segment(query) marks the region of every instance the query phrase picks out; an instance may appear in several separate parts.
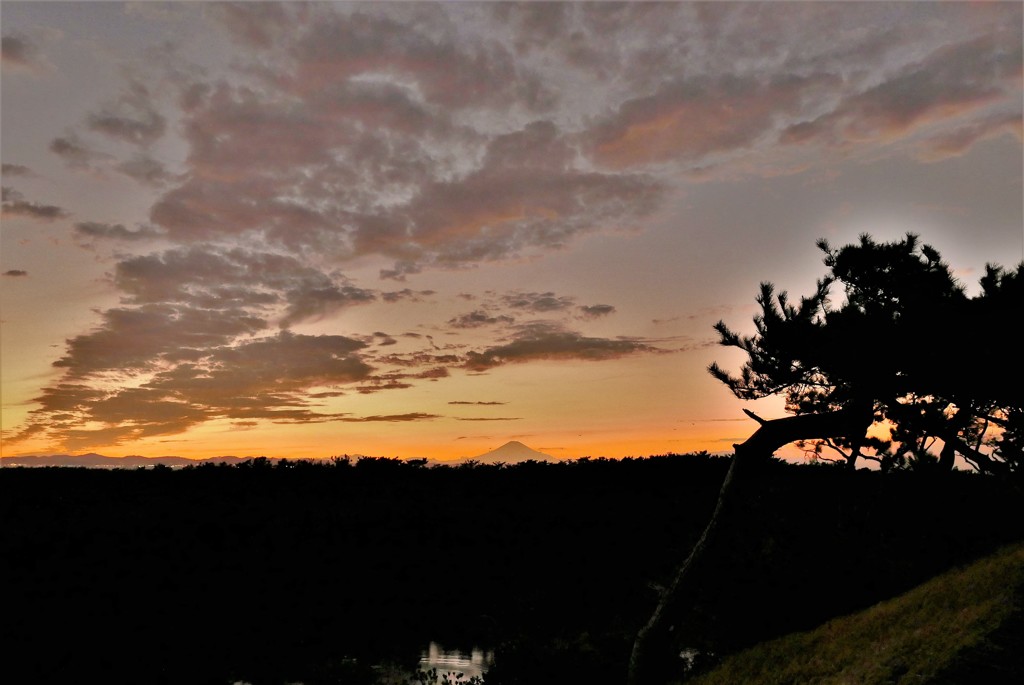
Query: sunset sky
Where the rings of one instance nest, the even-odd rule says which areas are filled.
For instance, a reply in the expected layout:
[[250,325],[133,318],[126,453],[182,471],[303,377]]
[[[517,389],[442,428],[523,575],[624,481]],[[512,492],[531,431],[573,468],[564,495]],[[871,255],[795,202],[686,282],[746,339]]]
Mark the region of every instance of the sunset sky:
[[989,261],[1012,267],[1024,259],[1022,168],[1022,2],[399,3],[2,2],[2,251],[0,255],[3,453],[309,457],[356,454],[444,459],[480,454],[512,439],[564,458],[728,450],[755,430],[744,405],[770,418],[783,414],[777,401],[743,405],[705,371],[712,360],[735,372],[743,358],[717,345],[716,320],[748,333],[761,280],[801,296],[825,273],[817,238],[842,246],[866,232],[885,241],[913,232],[940,251],[970,291]]

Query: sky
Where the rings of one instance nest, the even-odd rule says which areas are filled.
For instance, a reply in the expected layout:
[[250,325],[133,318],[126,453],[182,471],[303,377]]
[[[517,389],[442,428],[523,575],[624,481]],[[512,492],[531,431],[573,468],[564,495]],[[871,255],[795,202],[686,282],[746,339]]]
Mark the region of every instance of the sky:
[[445,460],[477,455],[513,439],[563,459],[728,451],[757,428],[743,407],[771,419],[784,414],[781,401],[740,402],[705,370],[713,360],[736,372],[743,355],[718,345],[715,322],[749,334],[760,282],[803,296],[825,272],[817,239],[843,246],[865,233],[884,241],[915,233],[939,251],[970,292],[990,262],[1011,267],[1024,260],[1024,183],[1022,179],[1022,2],[476,2],[409,3],[23,2],[3,0],[0,119],[3,198],[0,237],[0,355],[3,455],[70,453],[318,458],[344,454]]

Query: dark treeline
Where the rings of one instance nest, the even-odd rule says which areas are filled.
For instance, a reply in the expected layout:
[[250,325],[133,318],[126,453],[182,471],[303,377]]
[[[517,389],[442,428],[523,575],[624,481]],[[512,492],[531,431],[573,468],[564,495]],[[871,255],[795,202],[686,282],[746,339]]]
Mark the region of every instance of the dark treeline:
[[[692,546],[713,507],[729,460],[700,454],[617,460],[431,467],[393,460],[302,462],[256,460],[238,465],[122,470],[11,468],[0,470],[3,682],[264,683],[371,683],[371,665],[394,657],[413,665],[428,639],[455,646],[488,645],[498,654],[487,684],[535,682],[538,668],[547,673],[545,682],[622,683],[634,634],[657,600],[657,587]],[[771,462],[747,494],[743,512],[699,584],[699,596],[684,598],[693,616],[693,646],[720,654],[869,605],[1024,536],[1021,496],[1002,480],[974,474],[881,473]]]

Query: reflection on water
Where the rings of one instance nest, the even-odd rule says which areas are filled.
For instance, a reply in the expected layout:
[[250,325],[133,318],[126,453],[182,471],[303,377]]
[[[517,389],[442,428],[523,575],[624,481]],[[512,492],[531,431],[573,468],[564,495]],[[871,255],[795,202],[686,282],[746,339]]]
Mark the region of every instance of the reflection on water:
[[[474,647],[467,652],[456,650],[447,650],[437,643],[431,641],[427,648],[421,652],[415,669],[411,669],[408,661],[403,664],[392,662],[384,662],[372,667],[376,673],[374,682],[380,685],[444,685],[448,683],[452,685],[470,685],[472,678],[479,678],[481,683],[486,671],[494,664],[494,651]],[[254,685],[246,680],[233,680],[228,685]],[[424,675],[432,671],[437,675],[434,680],[424,679]],[[286,683],[288,685],[305,685],[300,681]]]
[[442,682],[442,675],[453,672],[462,675],[462,681],[467,681],[475,676],[482,677],[494,661],[494,653],[475,647],[467,653],[456,650],[446,650],[436,643],[431,642],[426,650],[420,654],[419,668],[425,672],[436,668],[438,676],[438,683]]

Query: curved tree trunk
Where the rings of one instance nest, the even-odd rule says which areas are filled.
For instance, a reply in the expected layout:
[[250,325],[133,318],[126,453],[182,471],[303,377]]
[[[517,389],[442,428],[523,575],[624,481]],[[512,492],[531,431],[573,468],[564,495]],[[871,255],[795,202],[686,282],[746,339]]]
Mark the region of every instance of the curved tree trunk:
[[737,485],[756,464],[770,459],[776,450],[796,440],[862,435],[871,423],[871,413],[844,411],[827,414],[813,414],[793,416],[772,420],[762,420],[750,412],[745,412],[762,425],[744,442],[735,446],[731,464],[720,490],[717,504],[705,529],[687,557],[677,568],[649,620],[637,633],[630,658],[627,677],[627,685],[661,685],[680,670],[681,663],[674,651],[672,641],[675,625],[682,617],[672,615],[680,597],[687,591],[697,568],[701,565],[707,549],[719,534],[724,519],[737,505]]

